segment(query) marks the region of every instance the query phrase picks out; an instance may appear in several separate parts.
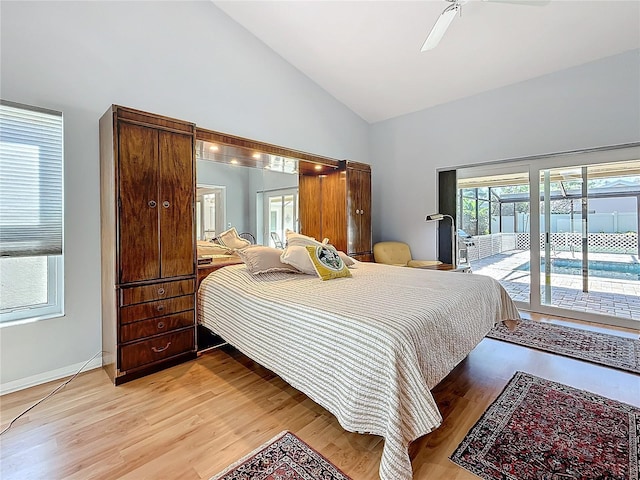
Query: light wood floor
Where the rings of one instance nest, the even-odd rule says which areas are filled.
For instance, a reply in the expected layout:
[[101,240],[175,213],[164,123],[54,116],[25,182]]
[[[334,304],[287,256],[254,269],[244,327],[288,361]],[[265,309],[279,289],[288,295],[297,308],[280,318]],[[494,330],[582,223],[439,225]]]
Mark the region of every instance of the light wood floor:
[[[206,479],[285,429],[295,433],[356,480],[376,479],[382,445],[380,437],[345,432],[332,415],[273,374],[231,348],[205,353],[196,360],[117,387],[112,385],[103,371],[98,369],[80,375],[57,394],[33,409],[0,438],[0,476],[1,480],[20,479]],[[444,418],[442,427],[411,444],[414,479],[478,479],[447,459],[450,454],[516,371],[520,370],[635,405],[640,407],[640,376],[486,338],[433,392]],[[3,427],[16,415],[51,391],[59,381],[0,397],[0,422]],[[535,315],[535,320],[551,320]]]

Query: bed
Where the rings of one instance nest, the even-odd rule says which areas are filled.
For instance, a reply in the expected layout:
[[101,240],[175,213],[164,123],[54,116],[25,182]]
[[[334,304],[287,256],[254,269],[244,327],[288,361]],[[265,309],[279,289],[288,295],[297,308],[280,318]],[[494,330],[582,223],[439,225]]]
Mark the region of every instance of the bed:
[[342,427],[349,431],[379,435],[385,438],[379,473],[382,480],[407,480],[413,478],[408,446],[413,441],[440,426],[442,418],[430,390],[446,376],[484,337],[497,321],[520,318],[517,309],[506,292],[496,280],[485,276],[398,267],[360,262],[351,272],[353,277],[323,281],[311,275],[277,272],[252,275],[244,265],[234,265],[216,271],[203,280],[198,293],[198,321],[250,358],[267,368],[335,415]]

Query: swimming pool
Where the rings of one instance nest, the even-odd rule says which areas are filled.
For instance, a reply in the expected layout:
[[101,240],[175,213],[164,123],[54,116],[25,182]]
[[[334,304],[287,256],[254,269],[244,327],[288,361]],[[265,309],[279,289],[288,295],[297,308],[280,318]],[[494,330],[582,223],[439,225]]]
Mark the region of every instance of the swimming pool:
[[[588,263],[589,273],[589,277],[596,277],[612,279],[635,280],[640,280],[640,263],[630,263],[599,261],[594,261],[590,260]],[[582,276],[582,261],[578,259],[563,259],[555,258],[551,260],[551,274],[558,274]],[[530,261],[518,267],[517,270],[530,271]],[[544,272],[545,261],[541,258],[541,272]]]

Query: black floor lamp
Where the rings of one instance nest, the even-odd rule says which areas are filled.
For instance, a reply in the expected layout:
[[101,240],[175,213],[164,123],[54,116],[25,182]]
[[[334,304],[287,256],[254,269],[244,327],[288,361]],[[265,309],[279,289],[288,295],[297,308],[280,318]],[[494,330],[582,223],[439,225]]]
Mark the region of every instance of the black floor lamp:
[[451,243],[452,241],[451,250],[451,254],[453,269],[457,268],[456,241],[456,237],[455,220],[451,215],[445,214],[436,213],[436,214],[427,215],[425,221],[440,221],[445,218],[449,218],[451,223]]

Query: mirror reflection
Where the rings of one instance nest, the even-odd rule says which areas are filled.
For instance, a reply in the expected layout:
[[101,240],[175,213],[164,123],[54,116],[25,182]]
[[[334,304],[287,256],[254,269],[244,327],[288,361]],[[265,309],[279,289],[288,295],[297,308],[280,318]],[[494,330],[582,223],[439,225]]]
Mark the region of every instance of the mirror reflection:
[[211,240],[234,226],[240,236],[253,243],[281,248],[284,242],[286,229],[298,231],[298,160],[254,151],[246,148],[197,140],[196,145],[197,172],[196,209],[197,224],[196,228],[198,241]]

